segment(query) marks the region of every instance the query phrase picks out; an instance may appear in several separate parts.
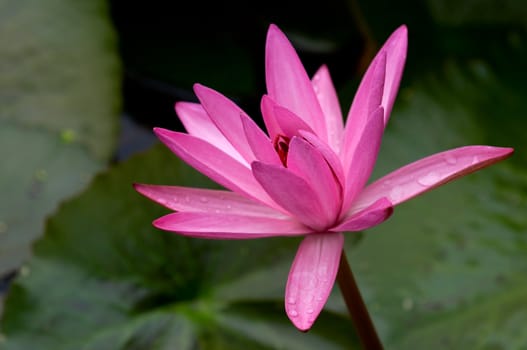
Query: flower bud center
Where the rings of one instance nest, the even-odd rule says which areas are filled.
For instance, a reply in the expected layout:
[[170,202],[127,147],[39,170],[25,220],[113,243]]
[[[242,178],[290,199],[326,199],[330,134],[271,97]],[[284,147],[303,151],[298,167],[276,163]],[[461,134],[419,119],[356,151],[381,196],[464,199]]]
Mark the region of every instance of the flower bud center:
[[275,149],[282,163],[286,168],[287,166],[287,158],[289,147],[290,138],[287,137],[283,135],[276,135],[273,142],[274,149]]

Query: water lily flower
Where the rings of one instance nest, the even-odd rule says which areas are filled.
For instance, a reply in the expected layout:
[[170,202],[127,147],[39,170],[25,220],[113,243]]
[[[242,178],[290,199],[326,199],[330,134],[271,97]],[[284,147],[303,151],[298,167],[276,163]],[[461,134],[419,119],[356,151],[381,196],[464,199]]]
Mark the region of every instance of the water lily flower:
[[404,68],[407,49],[407,28],[403,25],[393,33],[379,51],[364,75],[349,111],[345,126],[335,89],[326,66],[322,66],[310,80],[292,44],[276,25],[270,25],[267,36],[265,64],[267,92],[261,100],[261,111],[267,132],[262,131],[255,122],[231,100],[213,89],[197,84],[193,87],[200,103],[178,102],[174,108],[188,133],[155,128],[156,135],[175,155],[228,190],[217,190],[157,185],[135,184],[136,191],[175,212],[154,220],[154,227],[187,236],[214,239],[248,239],[278,236],[304,236],[291,267],[285,291],[285,310],[292,323],[300,330],[308,330],[324,307],[335,281],[344,242],[344,232],[365,230],[381,223],[391,216],[394,206],[441,185],[501,160],[512,154],[513,149],[487,146],[467,146],[432,155],[405,166],[367,185],[377,157],[384,129],[388,121]]

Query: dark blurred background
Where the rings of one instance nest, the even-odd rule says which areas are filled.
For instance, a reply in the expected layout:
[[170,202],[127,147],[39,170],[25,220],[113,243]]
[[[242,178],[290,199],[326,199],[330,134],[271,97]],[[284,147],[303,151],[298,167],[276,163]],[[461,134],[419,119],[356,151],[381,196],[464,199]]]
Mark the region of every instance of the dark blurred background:
[[146,126],[181,127],[173,111],[173,103],[178,100],[195,100],[191,84],[198,82],[216,89],[234,100],[255,119],[259,121],[259,98],[265,91],[264,58],[265,36],[269,23],[274,23],[287,33],[299,51],[310,75],[324,62],[330,67],[336,85],[341,86],[350,81],[361,68],[360,63],[368,35],[355,19],[361,17],[356,3],[336,0],[325,1],[315,5],[291,1],[252,2],[248,1],[198,2],[152,1],[148,3],[118,0],[111,0],[112,17],[119,35],[120,49],[125,69],[124,88],[125,110],[133,119]]

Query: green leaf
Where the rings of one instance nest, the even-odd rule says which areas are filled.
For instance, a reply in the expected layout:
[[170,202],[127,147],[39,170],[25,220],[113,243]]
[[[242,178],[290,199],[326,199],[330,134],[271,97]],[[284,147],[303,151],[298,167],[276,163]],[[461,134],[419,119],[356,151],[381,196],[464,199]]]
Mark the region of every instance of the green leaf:
[[42,349],[196,349],[340,349],[354,344],[354,338],[347,335],[352,327],[346,317],[330,312],[323,314],[311,332],[305,334],[297,331],[284,314],[283,293],[289,267],[300,239],[264,239],[244,241],[216,241],[187,238],[154,229],[149,222],[168,211],[136,194],[131,185],[135,182],[188,185],[211,188],[214,184],[182,163],[162,146],[157,146],[153,150],[135,158],[96,178],[88,191],[63,205],[55,216],[49,220],[45,236],[34,245],[34,256],[11,288],[8,296],[2,326],[6,349],[28,349],[37,345]]
[[120,75],[115,36],[108,19],[108,10],[105,0],[74,2],[65,0],[23,1],[1,0],[0,7],[2,20],[0,42],[2,53],[0,61],[0,158],[3,162],[0,183],[3,199],[0,203],[0,275],[18,266],[29,254],[28,243],[42,232],[44,219],[54,210],[59,202],[83,189],[94,174],[107,164],[115,144],[120,95],[119,80]]

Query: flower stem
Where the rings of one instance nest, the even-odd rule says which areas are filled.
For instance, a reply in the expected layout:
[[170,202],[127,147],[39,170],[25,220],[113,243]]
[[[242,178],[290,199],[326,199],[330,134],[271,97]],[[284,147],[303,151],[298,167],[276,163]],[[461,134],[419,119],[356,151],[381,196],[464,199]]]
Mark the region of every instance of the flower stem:
[[343,297],[363,348],[369,350],[382,350],[383,348],[382,344],[379,338],[357,285],[351,269],[344,251],[342,253],[339,268],[337,275],[337,280]]

